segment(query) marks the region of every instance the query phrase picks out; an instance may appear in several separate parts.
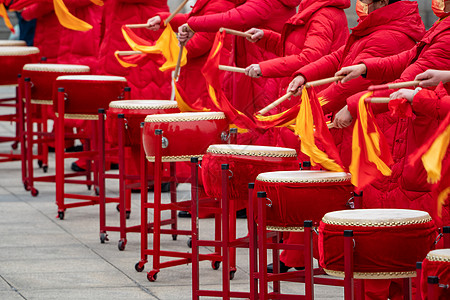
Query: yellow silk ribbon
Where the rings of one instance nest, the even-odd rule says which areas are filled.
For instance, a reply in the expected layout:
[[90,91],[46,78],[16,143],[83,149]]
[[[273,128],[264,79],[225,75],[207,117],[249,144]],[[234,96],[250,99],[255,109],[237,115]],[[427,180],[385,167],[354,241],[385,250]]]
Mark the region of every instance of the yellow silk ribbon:
[[448,126],[442,134],[438,136],[431,146],[429,150],[421,157],[424,167],[427,172],[428,177],[427,179],[429,183],[434,184],[438,182],[441,177],[442,165],[442,161],[447,151],[449,145],[450,139],[450,126]]
[[[61,25],[69,29],[77,31],[87,31],[93,28],[91,25],[80,19],[71,14],[66,6],[62,0],[53,0],[54,7],[55,13]],[[97,0],[91,0],[94,4],[99,5],[103,5],[103,1]]]
[[12,24],[9,18],[5,7],[3,3],[0,3],[0,16],[3,17],[5,24],[14,34],[15,32],[14,28]]

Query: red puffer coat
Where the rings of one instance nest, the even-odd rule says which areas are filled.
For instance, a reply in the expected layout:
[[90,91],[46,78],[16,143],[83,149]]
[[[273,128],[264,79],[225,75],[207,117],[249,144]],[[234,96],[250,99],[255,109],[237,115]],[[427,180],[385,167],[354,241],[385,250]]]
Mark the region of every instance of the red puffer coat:
[[[440,225],[435,213],[435,207],[431,192],[431,185],[427,183],[425,170],[420,162],[411,167],[407,162],[407,157],[432,135],[440,123],[440,118],[429,118],[436,115],[436,108],[428,100],[421,103],[413,102],[415,117],[408,119],[393,118],[389,124],[382,124],[383,131],[391,147],[394,164],[391,168],[392,175],[376,181],[364,189],[364,207],[406,208],[423,210],[429,212]],[[398,82],[414,80],[415,76],[428,69],[437,69],[446,70],[450,69],[450,54],[448,47],[450,40],[450,17],[437,23],[429,30],[421,41],[413,49],[385,58],[375,58],[361,61],[367,65],[367,79],[385,79],[392,80],[399,77]],[[359,94],[348,99],[349,111],[355,116]],[[374,105],[374,112],[379,113],[387,110],[386,105]],[[386,96],[393,92],[392,90],[376,92],[374,96]],[[443,214],[442,220],[448,225],[450,217],[447,209]]]
[[[105,30],[103,39],[101,44],[99,58],[99,73],[112,75],[125,76],[132,89],[131,94],[133,99],[169,99],[171,94],[171,76],[170,72],[163,73],[158,70],[158,66],[152,61],[141,67],[129,68],[122,67],[116,59],[113,53],[117,50],[128,50],[130,49],[123,37],[121,30],[122,25],[127,24],[146,23],[149,17],[153,16],[159,12],[165,12],[169,11],[166,0],[109,0],[105,1],[104,16],[104,26]],[[160,35],[162,31],[155,32],[147,29],[136,29],[137,34],[148,40],[156,40]]]
[[[195,34],[193,38],[189,40],[186,45],[187,55],[187,64],[181,68],[178,83],[183,89],[188,98],[184,100],[198,107],[215,108],[209,96],[206,83],[201,71],[207,59],[215,38],[215,33],[209,32],[200,32]],[[178,14],[169,22],[175,31],[180,26],[188,21],[188,19],[198,16],[207,15],[230,10],[235,6],[234,1],[230,0],[198,0],[189,14]],[[223,64],[228,64],[231,50],[231,37],[222,50],[221,59]],[[164,26],[164,20],[171,14],[167,12],[158,13],[162,20],[161,25]]]
[[[253,27],[281,32],[285,22],[296,13],[296,7],[300,1],[298,0],[234,0],[237,6],[230,10],[223,13],[205,16],[193,17],[188,20],[188,25],[196,32],[216,32],[222,27],[232,28],[236,30],[245,31]],[[230,72],[225,79],[224,87],[229,99],[234,106],[241,111],[251,116],[260,109],[264,107],[277,98],[278,94],[279,79],[251,78],[243,74],[233,73]],[[233,37],[235,41],[232,53],[234,58],[231,64],[240,67],[246,67],[251,64],[271,59],[276,57],[276,55],[263,49],[241,37]],[[239,144],[249,144],[272,145],[276,145],[276,138],[270,135],[266,135],[260,139],[261,135],[254,132],[250,132],[246,134],[240,134],[238,140]]]
[[88,23],[94,27],[90,30],[85,32],[71,30],[66,28],[62,29],[59,49],[57,63],[64,63],[88,65],[91,69],[91,72],[95,74],[97,72],[98,62],[97,58],[100,46],[101,34],[101,27],[103,8],[104,7],[93,4],[90,0],[64,0],[64,2],[72,14],[78,18]]
[[[300,69],[295,75],[301,74],[309,81],[333,76],[340,68],[351,65],[366,58],[383,57],[396,54],[414,47],[415,43],[421,39],[425,31],[418,9],[417,2],[400,1],[376,10],[363,19],[352,31],[346,45],[335,52],[315,62]],[[324,113],[337,112],[346,105],[346,99],[356,93],[365,90],[371,85],[386,82],[384,78],[371,79],[362,77],[343,84],[339,83],[333,84],[318,94],[329,102],[323,106]],[[339,150],[343,164],[349,166],[351,158],[351,144],[352,128],[332,129],[332,133]],[[379,118],[390,118],[387,115]]]
[[22,12],[22,17],[28,21],[33,19],[37,19],[34,40],[34,46],[39,47],[41,57],[46,57],[48,63],[56,63],[58,55],[61,33],[63,28],[60,24],[54,12],[54,7],[52,2],[38,2],[24,8]]

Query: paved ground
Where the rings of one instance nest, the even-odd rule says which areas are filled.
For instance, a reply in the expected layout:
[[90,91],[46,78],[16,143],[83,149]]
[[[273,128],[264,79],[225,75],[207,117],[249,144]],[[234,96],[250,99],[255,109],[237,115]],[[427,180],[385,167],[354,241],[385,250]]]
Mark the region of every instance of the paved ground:
[[[119,236],[116,231],[109,234],[110,241],[104,244],[99,242],[98,206],[68,209],[64,220],[56,219],[57,209],[55,203],[54,183],[36,183],[39,193],[38,197],[33,197],[24,190],[20,177],[20,162],[0,163],[0,299],[191,299],[191,265],[185,265],[161,270],[156,282],[148,282],[145,272],[137,273],[133,267],[140,257],[140,236],[136,233],[130,233],[125,251],[120,252],[117,247]],[[248,250],[238,250],[238,270],[232,284],[233,290],[248,291]],[[201,262],[201,288],[214,289],[221,289],[221,271],[212,270],[209,262]],[[316,286],[316,299],[343,299],[343,292],[341,288],[324,287]],[[189,252],[191,250],[186,246],[187,236],[181,236],[176,242],[169,236],[162,239],[163,248]],[[138,224],[140,219],[140,207],[137,195],[133,195],[132,211],[130,224]],[[213,225],[212,220],[202,220],[200,224],[201,237],[212,237]],[[109,205],[107,212],[108,221],[112,225],[119,224],[115,205]],[[283,290],[291,293],[302,291],[302,284],[287,283],[282,285]],[[108,195],[117,195],[118,191],[117,181],[107,181]],[[189,191],[189,184],[183,184],[178,187],[179,199],[187,198]],[[0,125],[0,135],[11,134],[14,128],[3,121]],[[246,220],[238,220],[239,235],[246,235]],[[0,144],[0,152],[11,151],[10,144]],[[12,90],[3,88],[0,92],[0,98],[11,94]],[[180,219],[180,227],[188,228],[190,220]],[[51,155],[49,173],[53,172],[54,166]],[[79,187],[73,188],[77,191],[83,188]],[[205,253],[211,249],[202,249]],[[148,263],[146,270],[151,269]],[[43,172],[37,169],[37,174]],[[69,168],[70,162],[65,167]]]

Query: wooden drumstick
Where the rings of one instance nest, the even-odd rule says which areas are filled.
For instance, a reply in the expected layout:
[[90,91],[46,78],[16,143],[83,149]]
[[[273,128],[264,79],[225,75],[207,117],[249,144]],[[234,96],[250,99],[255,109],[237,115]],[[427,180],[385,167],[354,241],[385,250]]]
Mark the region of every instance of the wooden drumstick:
[[327,123],[328,130],[329,129],[335,128],[334,123],[330,122],[331,123]]
[[283,102],[293,95],[293,93],[292,92],[288,92],[288,93],[281,97],[276,100],[270,104],[259,111],[258,110],[257,114],[263,115]]
[[365,99],[365,102],[372,103],[389,103],[391,99],[388,97],[370,97]]
[[147,28],[148,26],[148,24],[126,24],[125,26],[129,28]]
[[233,67],[234,66],[219,65],[219,70],[230,71],[230,72],[245,73],[245,68]]
[[177,14],[181,11],[188,1],[189,0],[184,0],[169,17],[165,20],[164,21],[164,25],[166,26],[175,16]]
[[143,52],[139,51],[116,51],[117,55],[122,56],[130,55],[143,54]]
[[[305,87],[308,88],[322,85],[334,82],[341,80],[345,76],[334,76],[336,77],[332,77],[318,80],[309,82],[305,84]],[[270,104],[264,108],[257,112],[257,114],[259,114],[263,115],[286,100],[294,94],[290,92],[287,93],[287,94],[281,97]]]
[[221,32],[225,31],[226,33],[242,37],[247,38],[251,38],[252,35],[251,34],[240,31],[235,30],[222,27],[218,30]]
[[374,91],[390,89],[397,89],[409,87],[413,87],[418,86],[420,82],[419,80],[414,80],[416,81],[411,81],[395,83],[379,85],[374,85],[369,87],[368,90],[370,91]]
[[184,48],[184,44],[180,44],[180,47],[178,55],[176,67],[174,73],[174,79],[177,80],[178,76],[179,76],[181,60],[182,59],[182,55]]

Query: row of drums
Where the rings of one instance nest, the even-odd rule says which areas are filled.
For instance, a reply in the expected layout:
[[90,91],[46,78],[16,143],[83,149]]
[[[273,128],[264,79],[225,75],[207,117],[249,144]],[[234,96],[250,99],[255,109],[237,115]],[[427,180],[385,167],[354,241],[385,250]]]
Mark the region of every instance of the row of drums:
[[[88,67],[84,66],[49,64],[34,64],[39,51],[31,47],[0,47],[0,57],[2,68],[0,79],[2,85],[17,83],[17,74],[21,73],[31,81],[31,103],[53,105],[54,112],[58,111],[55,100],[58,91],[64,91],[64,118],[96,120],[99,108],[107,108],[107,141],[117,145],[116,117],[122,114],[126,121],[126,146],[139,147],[143,145],[148,161],[155,161],[157,151],[154,141],[155,130],[163,130],[163,146],[160,160],[169,162],[188,161],[193,157],[202,158],[202,180],[205,190],[210,197],[221,198],[220,170],[222,164],[228,164],[230,172],[228,184],[229,199],[239,201],[241,208],[246,207],[248,182],[255,182],[255,191],[265,191],[270,205],[266,205],[267,215],[266,224],[270,230],[301,231],[304,220],[312,220],[317,224],[322,220],[320,229],[322,249],[338,249],[338,235],[346,228],[351,228],[365,237],[364,245],[355,260],[355,272],[378,278],[392,272],[396,275],[411,276],[416,261],[430,250],[436,234],[433,222],[427,213],[407,210],[347,210],[353,189],[348,172],[300,171],[296,151],[288,148],[226,144],[229,137],[229,122],[222,112],[198,112],[180,113],[175,101],[155,100],[126,100],[126,78],[114,76],[91,75]],[[327,250],[321,258],[321,264],[337,275],[343,271],[342,252]],[[142,136],[140,123],[145,122]],[[396,245],[397,252],[393,254],[392,245]]]

